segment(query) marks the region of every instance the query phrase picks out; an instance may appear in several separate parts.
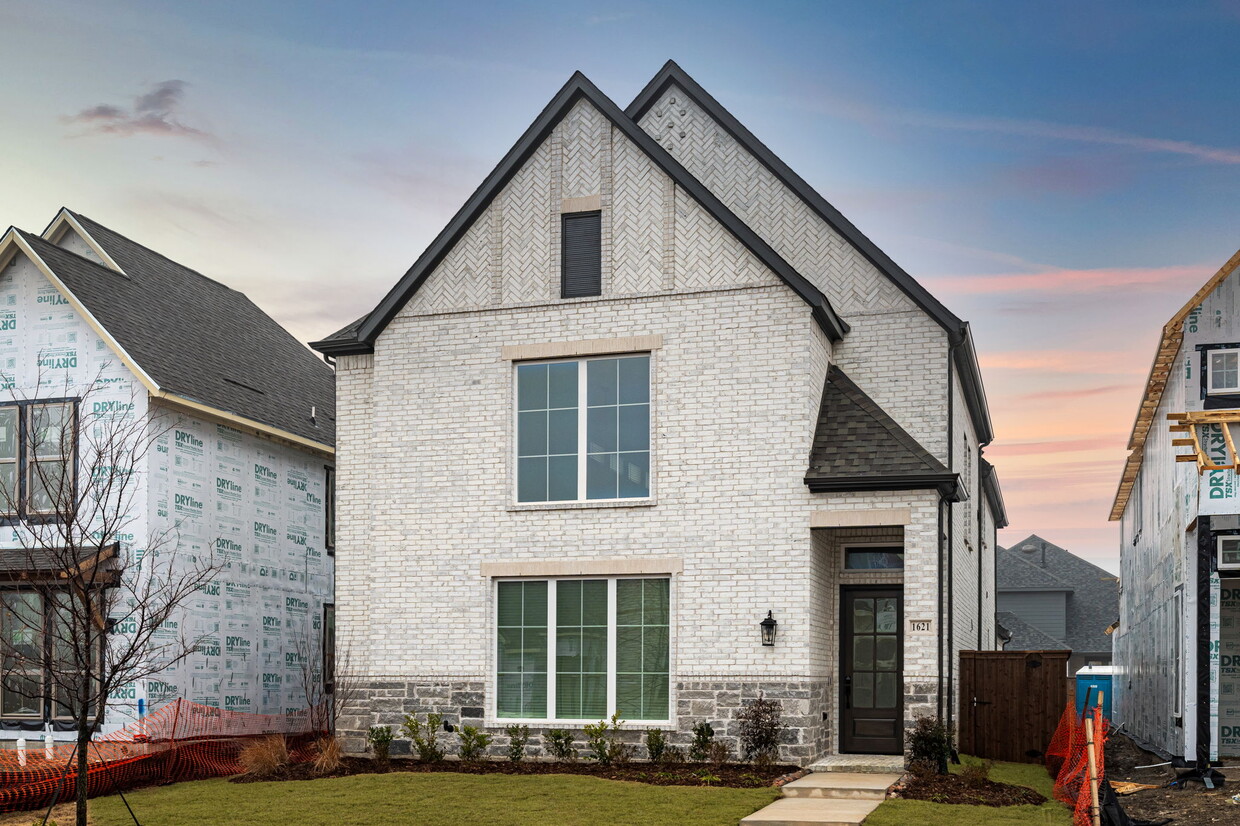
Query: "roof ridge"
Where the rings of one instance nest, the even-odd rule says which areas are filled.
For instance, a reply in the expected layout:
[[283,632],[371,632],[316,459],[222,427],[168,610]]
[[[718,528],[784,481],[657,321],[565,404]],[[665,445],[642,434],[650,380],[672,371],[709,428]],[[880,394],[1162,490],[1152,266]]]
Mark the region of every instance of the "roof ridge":
[[[66,206],[65,211],[72,215],[80,222],[84,220],[134,246],[138,247],[178,268],[232,292],[241,292],[216,279],[212,278],[165,255],[139,242],[135,241],[127,236],[83,214],[70,210]],[[99,243],[97,237],[95,242]]]
[[1048,569],[1023,558],[1020,552],[1008,548],[1005,553],[1015,562],[1027,567],[1038,574],[1061,584],[1069,590],[1075,590],[1072,584]]

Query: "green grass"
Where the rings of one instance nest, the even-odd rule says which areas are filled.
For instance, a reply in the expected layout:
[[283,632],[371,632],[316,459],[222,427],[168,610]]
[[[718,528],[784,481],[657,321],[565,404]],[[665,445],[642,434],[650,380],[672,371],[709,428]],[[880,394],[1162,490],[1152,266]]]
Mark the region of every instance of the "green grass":
[[[374,826],[417,823],[421,826],[509,826],[513,824],[552,824],[572,826],[591,824],[640,824],[676,826],[734,826],[741,819],[779,796],[776,789],[745,789],[655,786],[572,775],[507,776],[446,773],[413,774],[404,772],[307,781],[234,784],[221,779],[183,783],[133,792],[127,796],[141,823],[162,826],[185,826],[298,824],[302,826]],[[91,800],[91,816],[96,826],[124,826],[132,823],[119,797],[112,796]]]
[[[991,769],[990,779],[999,782],[1030,787],[1047,797],[1048,801],[1040,806],[993,807],[939,804],[925,801],[905,800],[887,800],[864,821],[864,826],[906,826],[913,823],[922,826],[1070,826],[1072,819],[1070,811],[1052,797],[1053,783],[1042,764],[1029,764],[996,762]],[[965,756],[961,758],[966,764],[982,762],[974,758]],[[960,767],[952,765],[951,770],[956,773]]]

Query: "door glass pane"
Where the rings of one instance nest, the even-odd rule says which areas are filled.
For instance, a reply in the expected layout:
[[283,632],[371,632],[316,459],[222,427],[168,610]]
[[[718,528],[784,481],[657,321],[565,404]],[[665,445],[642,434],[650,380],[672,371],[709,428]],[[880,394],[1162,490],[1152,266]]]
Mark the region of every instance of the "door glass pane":
[[875,697],[875,707],[886,709],[895,708],[897,704],[897,694],[898,690],[897,675],[893,672],[880,672],[874,675],[876,680]]
[[867,672],[855,673],[852,678],[852,705],[857,708],[872,708],[874,704],[874,674]]
[[872,633],[874,629],[874,600],[869,598],[856,598],[853,603],[853,630],[857,633]]
[[880,633],[888,633],[893,634],[897,632],[897,600],[893,598],[881,598],[876,600],[877,614],[876,630]]
[[874,670],[874,636],[855,636],[853,643],[853,668],[857,670]]
[[900,638],[895,635],[889,636],[877,636],[876,642],[875,669],[882,671],[895,671],[898,666],[898,649]]

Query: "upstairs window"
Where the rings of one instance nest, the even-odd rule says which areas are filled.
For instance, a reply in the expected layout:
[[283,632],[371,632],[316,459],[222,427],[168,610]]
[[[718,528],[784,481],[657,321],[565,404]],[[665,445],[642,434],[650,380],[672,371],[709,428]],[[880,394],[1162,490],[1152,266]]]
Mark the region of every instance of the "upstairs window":
[[518,502],[580,501],[643,498],[650,496],[650,392],[649,355],[519,364],[516,369],[517,417],[516,468]]
[[77,448],[76,402],[31,401],[0,406],[0,515],[7,518],[46,517],[62,514],[75,503],[73,464]]
[[601,212],[595,212],[570,213],[561,215],[561,239],[562,243],[561,260],[562,271],[561,286],[561,297],[566,298],[601,296]]
[[1240,394],[1240,349],[1219,349],[1208,351],[1207,385],[1209,394]]

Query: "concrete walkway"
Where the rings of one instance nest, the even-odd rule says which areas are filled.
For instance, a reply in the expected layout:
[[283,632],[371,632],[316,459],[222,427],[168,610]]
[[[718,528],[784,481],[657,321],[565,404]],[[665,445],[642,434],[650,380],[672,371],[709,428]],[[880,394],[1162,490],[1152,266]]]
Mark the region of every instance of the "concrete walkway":
[[741,826],[857,826],[885,799],[887,790],[899,779],[900,774],[858,773],[833,771],[812,773],[783,787],[783,797],[741,821]]

